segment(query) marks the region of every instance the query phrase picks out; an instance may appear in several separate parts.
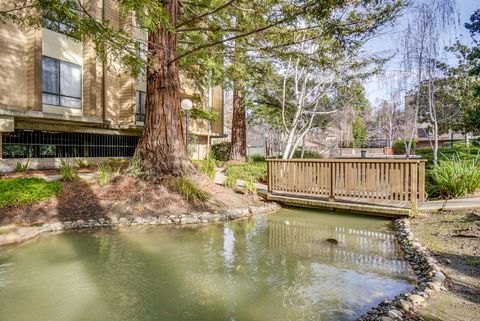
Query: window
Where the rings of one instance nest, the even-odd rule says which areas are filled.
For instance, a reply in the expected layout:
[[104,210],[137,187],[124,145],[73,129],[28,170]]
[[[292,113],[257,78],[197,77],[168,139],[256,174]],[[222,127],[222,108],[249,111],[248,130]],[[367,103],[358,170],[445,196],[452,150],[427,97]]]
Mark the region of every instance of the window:
[[[50,30],[67,35],[74,38],[77,38],[75,34],[78,28],[75,28],[74,25],[70,25],[63,22],[65,19],[61,16],[69,13],[59,13],[50,11],[48,12],[43,12],[43,27]],[[70,14],[73,13],[77,15],[80,20],[82,12],[77,3],[72,2],[68,5],[70,5]],[[66,2],[62,0],[61,2]]]
[[82,104],[82,66],[45,56],[43,56],[42,63],[42,103],[45,104],[73,108],[81,108]]
[[136,90],[136,121],[140,122],[144,122],[145,120],[145,106],[146,92]]

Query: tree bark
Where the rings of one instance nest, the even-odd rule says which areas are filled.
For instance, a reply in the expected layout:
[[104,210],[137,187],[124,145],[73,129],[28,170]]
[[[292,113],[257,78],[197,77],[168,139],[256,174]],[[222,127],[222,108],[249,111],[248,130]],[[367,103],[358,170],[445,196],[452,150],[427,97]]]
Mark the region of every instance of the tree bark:
[[230,160],[240,161],[245,162],[247,161],[246,130],[246,115],[245,102],[244,89],[240,83],[238,81],[234,82],[233,97],[233,111],[231,139],[231,143]]
[[[186,152],[185,139],[185,132],[182,119],[180,103],[180,91],[179,70],[176,62],[170,63],[175,57],[177,45],[177,38],[176,34],[164,27],[159,27],[157,30],[148,34],[148,50],[152,53],[154,60],[154,67],[148,66],[147,72],[146,116],[143,135],[138,144],[135,157],[140,160],[144,171],[151,176],[171,175],[178,176],[188,175],[194,172],[194,168]],[[179,0],[165,0],[163,5],[170,15],[170,24],[176,26],[179,9]]]

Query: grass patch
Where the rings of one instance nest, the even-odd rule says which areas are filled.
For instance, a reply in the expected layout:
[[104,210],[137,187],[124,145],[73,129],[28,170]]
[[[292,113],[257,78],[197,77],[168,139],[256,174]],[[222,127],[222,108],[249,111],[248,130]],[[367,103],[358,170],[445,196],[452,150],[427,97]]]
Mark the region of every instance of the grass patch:
[[253,194],[256,192],[256,188],[255,186],[252,178],[250,178],[244,181],[244,188],[246,193]]
[[59,182],[48,182],[40,178],[16,178],[14,179],[0,179],[0,208],[15,206],[26,204],[30,204],[50,198],[59,194],[61,190],[61,186]]
[[98,164],[99,184],[100,186],[104,186],[108,184],[110,181],[113,175],[113,170],[109,163],[105,162],[106,163]]
[[267,178],[267,162],[248,162],[250,163],[238,164],[234,164],[229,166],[225,171],[226,176],[234,176],[238,179],[247,181],[248,180],[252,180],[255,182],[265,182]]
[[141,161],[139,158],[135,157],[129,161],[127,166],[124,171],[124,174],[134,178],[140,178],[144,176],[144,174]]
[[212,157],[207,157],[207,158],[199,162],[201,172],[207,174],[210,179],[214,179],[215,177],[215,168],[216,162],[214,158]]
[[480,266],[480,259],[472,259],[474,260],[469,260],[465,263],[467,263],[467,265],[474,266]]
[[81,168],[88,168],[90,165],[88,161],[87,160],[77,159],[74,161],[76,162],[78,167]]
[[17,173],[25,173],[28,169],[30,161],[30,157],[29,156],[25,164],[19,163],[19,161],[16,165],[15,170]]
[[197,186],[195,184],[192,180],[187,177],[182,177],[174,180],[172,186],[174,190],[182,195],[187,202],[196,205],[204,205],[210,198],[209,194],[202,190]]
[[[457,158],[464,160],[472,160],[477,158],[480,154],[480,147],[474,146],[467,146],[463,144],[458,144],[451,148],[439,148],[438,155],[439,161],[444,160],[451,160]],[[420,156],[427,161],[427,168],[431,168],[433,165],[433,151],[430,147],[425,149],[416,149],[415,153]]]
[[427,174],[429,183],[428,190],[430,195],[436,195],[448,198],[463,196],[473,193],[480,187],[480,171],[477,163],[477,156],[473,159],[465,159],[458,156],[454,156],[450,159],[444,159],[438,162],[438,164],[432,167]]
[[230,188],[235,189],[238,187],[237,181],[238,177],[237,178],[236,173],[231,173],[226,175],[225,182],[224,181],[225,186]]
[[78,173],[76,169],[67,161],[66,160],[62,160],[59,168],[62,179],[66,181],[75,181],[79,179]]

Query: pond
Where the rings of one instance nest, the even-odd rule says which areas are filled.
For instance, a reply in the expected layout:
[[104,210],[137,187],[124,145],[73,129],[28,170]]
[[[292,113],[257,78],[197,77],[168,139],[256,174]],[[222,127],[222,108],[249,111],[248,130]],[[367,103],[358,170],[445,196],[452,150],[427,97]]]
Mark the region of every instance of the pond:
[[43,235],[37,240],[12,248],[0,249],[0,320],[27,320],[103,320],[210,320],[246,321],[253,320],[352,320],[383,300],[411,289],[413,279],[410,269],[394,239],[391,220],[365,216],[300,209],[282,209],[278,213],[246,220],[196,227],[136,227]]

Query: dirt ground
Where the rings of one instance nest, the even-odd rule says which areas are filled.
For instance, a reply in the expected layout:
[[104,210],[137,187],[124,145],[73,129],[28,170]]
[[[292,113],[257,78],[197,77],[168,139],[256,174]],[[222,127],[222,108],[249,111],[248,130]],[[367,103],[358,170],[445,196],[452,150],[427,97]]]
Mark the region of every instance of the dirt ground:
[[471,210],[469,211],[448,211],[440,213],[421,214],[411,221],[412,231],[420,240],[436,257],[442,265],[443,272],[446,274],[448,291],[439,293],[430,301],[426,307],[420,310],[420,316],[428,321],[475,321],[480,320],[480,210]]
[[136,179],[122,175],[114,177],[108,185],[100,186],[96,178],[84,179],[73,182],[62,182],[62,193],[56,198],[30,205],[0,209],[0,225],[16,224],[22,226],[36,225],[61,221],[70,221],[117,217],[142,217],[189,213],[196,211],[211,211],[240,208],[261,203],[261,199],[255,195],[238,194],[232,190],[216,184],[203,175],[198,175],[192,178],[196,185],[209,194],[209,200],[203,205],[194,205],[185,201],[183,197],[169,187],[168,181],[154,182]]

